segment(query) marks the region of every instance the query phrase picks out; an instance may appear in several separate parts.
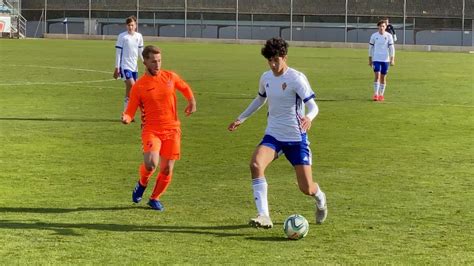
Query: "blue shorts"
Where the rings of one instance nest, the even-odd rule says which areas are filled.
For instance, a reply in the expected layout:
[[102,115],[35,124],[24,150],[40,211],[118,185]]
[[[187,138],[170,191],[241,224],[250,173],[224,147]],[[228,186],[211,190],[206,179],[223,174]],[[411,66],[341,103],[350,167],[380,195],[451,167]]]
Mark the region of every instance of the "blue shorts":
[[132,77],[134,81],[136,81],[138,76],[138,72],[134,72],[130,70],[126,69],[124,69],[120,68],[120,75],[122,79],[127,80],[132,79]]
[[304,132],[302,135],[302,141],[292,142],[282,142],[269,135],[265,135],[259,145],[263,145],[271,148],[275,150],[279,156],[282,153],[284,153],[287,159],[293,166],[298,165],[312,165],[312,156],[311,151],[309,147],[309,141],[307,140],[307,136]]
[[379,72],[383,75],[386,75],[388,72],[389,66],[389,62],[385,62],[375,61],[373,63],[373,68],[374,72]]

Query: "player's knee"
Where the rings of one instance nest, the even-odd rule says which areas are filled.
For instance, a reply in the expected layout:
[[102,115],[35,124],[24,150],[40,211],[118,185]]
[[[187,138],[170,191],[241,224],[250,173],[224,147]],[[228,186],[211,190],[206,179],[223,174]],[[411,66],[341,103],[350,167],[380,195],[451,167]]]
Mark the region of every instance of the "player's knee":
[[168,176],[172,174],[172,170],[173,170],[171,166],[167,165],[168,166],[165,166],[160,169],[160,173],[164,175]]
[[256,172],[263,171],[261,164],[260,164],[256,161],[251,161],[250,164],[250,168],[252,172]]
[[156,164],[152,162],[148,162],[150,163],[145,163],[145,167],[147,171],[152,172],[150,171],[155,171],[156,167]]

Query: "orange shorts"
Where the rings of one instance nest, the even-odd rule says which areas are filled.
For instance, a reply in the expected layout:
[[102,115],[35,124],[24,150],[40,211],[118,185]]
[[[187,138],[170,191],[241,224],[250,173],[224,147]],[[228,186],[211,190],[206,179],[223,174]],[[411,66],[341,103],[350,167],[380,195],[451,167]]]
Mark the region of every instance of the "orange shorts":
[[150,152],[154,152],[159,151],[160,156],[170,160],[176,160],[180,158],[180,150],[181,130],[179,129],[161,130],[147,129],[142,132],[142,147],[144,153]]

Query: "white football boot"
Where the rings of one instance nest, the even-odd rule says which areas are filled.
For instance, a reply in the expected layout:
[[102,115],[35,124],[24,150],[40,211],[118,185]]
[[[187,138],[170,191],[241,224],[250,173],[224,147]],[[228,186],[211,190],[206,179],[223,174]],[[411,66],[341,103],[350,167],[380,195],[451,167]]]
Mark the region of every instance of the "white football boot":
[[325,193],[321,191],[322,195],[322,197],[320,200],[318,197],[314,197],[316,198],[316,213],[315,211],[316,219],[316,223],[318,224],[322,224],[325,220],[327,216],[328,212],[327,207],[327,203]]
[[249,224],[251,226],[255,228],[260,228],[269,229],[273,227],[273,224],[270,217],[268,216],[259,215],[255,218],[250,219]]

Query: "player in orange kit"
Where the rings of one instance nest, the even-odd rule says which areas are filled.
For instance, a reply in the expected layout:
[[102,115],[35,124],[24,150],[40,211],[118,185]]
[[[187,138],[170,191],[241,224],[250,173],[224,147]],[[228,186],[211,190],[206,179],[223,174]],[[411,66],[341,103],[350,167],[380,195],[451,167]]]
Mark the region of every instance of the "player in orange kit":
[[142,53],[146,72],[135,84],[132,88],[130,96],[130,100],[126,110],[122,115],[122,123],[129,124],[132,120],[138,107],[140,107],[142,115],[142,143],[144,155],[144,162],[139,166],[140,177],[132,194],[132,199],[134,203],[139,203],[148,184],[149,179],[156,169],[159,162],[159,172],[156,183],[148,204],[151,208],[159,211],[163,211],[164,207],[159,198],[165,191],[171,181],[174,164],[180,157],[180,144],[181,136],[180,123],[176,109],[176,89],[180,91],[188,101],[188,106],[184,109],[187,117],[196,111],[196,102],[191,89],[188,84],[179,77],[176,73],[161,69],[161,50],[157,47],[149,45],[145,47]]

